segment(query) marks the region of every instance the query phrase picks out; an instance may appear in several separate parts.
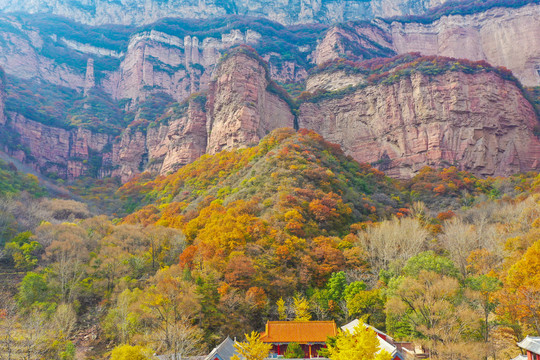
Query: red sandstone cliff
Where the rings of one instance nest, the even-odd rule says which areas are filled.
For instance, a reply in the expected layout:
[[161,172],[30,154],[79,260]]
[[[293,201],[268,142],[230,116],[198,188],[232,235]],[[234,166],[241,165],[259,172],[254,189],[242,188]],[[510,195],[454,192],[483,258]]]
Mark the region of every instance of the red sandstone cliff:
[[525,98],[514,82],[508,81],[491,72],[468,74],[460,72],[450,72],[432,77],[416,72],[391,85],[378,84],[365,87],[348,94],[312,103],[306,102],[300,107],[299,126],[315,130],[329,141],[339,144],[358,161],[376,163],[391,176],[402,178],[411,177],[424,166],[443,166],[454,165],[482,176],[501,175],[540,169],[540,142],[533,132],[533,128],[538,121],[532,106]]
[[294,117],[287,103],[276,94],[270,91],[271,83],[266,69],[262,62],[254,56],[242,52],[238,52],[225,61],[219,66],[216,77],[210,86],[207,107],[208,111],[207,118],[208,140],[207,153],[213,154],[223,150],[257,144],[266,134],[279,127],[294,127]]

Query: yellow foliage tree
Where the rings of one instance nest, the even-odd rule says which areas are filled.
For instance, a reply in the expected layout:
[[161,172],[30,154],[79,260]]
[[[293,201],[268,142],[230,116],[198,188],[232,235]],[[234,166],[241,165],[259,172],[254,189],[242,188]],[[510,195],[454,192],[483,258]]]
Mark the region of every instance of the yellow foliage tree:
[[149,360],[154,358],[152,354],[153,353],[150,349],[140,346],[120,345],[113,350],[111,356],[111,360]]
[[230,360],[263,360],[268,357],[272,345],[263,343],[260,339],[260,334],[253,331],[250,335],[246,334],[246,341],[238,343],[234,345],[240,356],[234,355]]
[[349,331],[340,332],[337,337],[334,345],[328,345],[328,353],[331,360],[348,360],[352,359],[373,360],[390,360],[391,356],[387,351],[383,350],[379,351],[380,349],[379,341],[376,334],[373,330],[364,328],[363,325],[358,325],[351,334]]
[[279,320],[286,320],[287,318],[287,311],[286,307],[285,302],[281,297],[277,302],[277,308],[278,312]]
[[309,310],[309,303],[305,298],[301,297],[294,297],[294,303],[295,317],[295,321],[310,321],[311,318],[311,314]]
[[534,243],[526,252],[521,259],[514,264],[510,269],[506,279],[504,288],[500,296],[500,312],[506,315],[510,315],[522,322],[527,324],[535,328],[536,332],[540,333],[540,240]]

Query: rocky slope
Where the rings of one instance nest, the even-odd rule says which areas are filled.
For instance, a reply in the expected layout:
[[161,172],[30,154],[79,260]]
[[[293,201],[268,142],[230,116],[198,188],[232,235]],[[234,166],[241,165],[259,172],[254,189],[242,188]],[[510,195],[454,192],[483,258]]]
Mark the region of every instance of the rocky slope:
[[315,48],[318,32],[325,30],[325,26],[311,25],[290,30],[278,24],[262,19],[249,19],[237,17],[218,19],[203,23],[191,20],[167,19],[141,28],[104,26],[98,27],[84,26],[61,18],[21,15],[0,15],[0,64],[9,75],[24,79],[35,79],[87,93],[90,88],[97,87],[115,100],[128,99],[133,106],[158,92],[165,92],[177,101],[183,101],[192,94],[207,89],[216,65],[222,55],[234,46],[245,44],[255,47],[269,63],[273,78],[283,82],[293,82],[305,79],[311,55]]
[[300,106],[299,126],[314,130],[330,141],[341,145],[345,151],[359,161],[376,164],[391,176],[402,178],[409,178],[426,165],[435,167],[454,165],[482,176],[503,175],[540,169],[540,141],[533,133],[533,129],[538,123],[534,109],[514,82],[505,79],[493,72],[465,73],[461,71],[451,71],[434,76],[424,74],[418,70],[395,80],[363,85],[359,87],[331,93],[327,96],[304,103]]
[[[391,57],[397,53],[418,52],[428,55],[436,55],[487,61],[495,66],[504,66],[512,70],[525,86],[540,86],[540,41],[537,35],[540,31],[540,4],[533,2],[527,6],[498,8],[469,15],[442,16],[439,20],[424,22],[417,20],[351,22],[331,27],[308,25],[288,28],[266,20],[237,17],[214,19],[204,23],[189,20],[167,19],[144,27],[115,26],[90,27],[53,17],[18,15],[0,15],[0,64],[8,74],[25,79],[36,79],[82,92],[94,86],[116,100],[128,99],[130,109],[156,92],[165,92],[177,101],[183,101],[193,93],[206,90],[219,58],[232,47],[241,44],[251,44],[269,63],[272,78],[283,83],[304,81],[310,68],[337,58],[345,58],[358,61],[375,57]],[[329,2],[324,6],[334,6],[338,2]],[[322,32],[326,36],[317,40]]]
[[6,12],[49,13],[66,17],[86,24],[148,24],[165,17],[200,18],[210,18],[233,14],[247,16],[264,17],[283,24],[293,24],[319,22],[328,23],[340,22],[355,19],[370,19],[376,17],[380,17],[423,13],[427,9],[445,2],[445,0],[306,0],[280,1],[248,0],[172,0],[160,1],[126,0],[118,1],[96,0],[0,0],[0,10]]
[[[0,124],[0,130],[7,138],[2,139],[4,150],[21,161],[30,164],[42,173],[70,179],[85,175],[101,177],[114,175],[125,181],[144,170],[166,173],[192,162],[205,153],[215,153],[225,149],[248,146],[256,143],[268,133],[278,127],[294,127],[294,117],[284,95],[280,94],[277,85],[270,80],[269,71],[262,60],[250,49],[242,48],[227,57],[216,71],[215,77],[206,96],[193,96],[187,101],[170,107],[160,120],[151,124],[139,125],[139,118],[117,138],[112,135],[93,132],[82,127],[67,129],[50,126],[31,120],[16,112],[9,112]],[[1,100],[5,95],[2,87]],[[0,110],[5,103],[0,101]]]
[[361,58],[362,51],[377,44],[384,49],[389,49],[399,54],[418,52],[424,55],[435,55],[474,60],[484,60],[495,66],[504,66],[512,71],[525,86],[540,86],[540,5],[534,2],[525,6],[516,8],[499,7],[469,15],[458,15],[442,16],[439,20],[425,22],[420,19],[402,20],[389,22],[377,21],[371,26],[360,25],[353,23],[336,26],[329,30],[317,48],[315,62],[319,64],[342,57],[356,59]]

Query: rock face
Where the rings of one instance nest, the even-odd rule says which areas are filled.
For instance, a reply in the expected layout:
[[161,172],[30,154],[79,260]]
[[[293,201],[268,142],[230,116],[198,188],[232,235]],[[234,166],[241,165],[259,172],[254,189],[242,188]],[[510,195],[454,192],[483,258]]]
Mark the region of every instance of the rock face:
[[270,1],[258,0],[227,0],[223,1],[213,0],[126,0],[116,1],[94,0],[0,0],[0,10],[6,12],[48,13],[58,15],[87,24],[148,24],[165,17],[198,18],[210,18],[233,14],[245,16],[264,17],[286,25],[318,22],[333,23],[356,19],[371,19],[375,17],[385,17],[402,15],[421,14],[427,9],[445,2],[446,0],[336,0],[331,1],[317,0]]
[[[494,66],[503,66],[511,70],[525,86],[540,86],[540,24],[540,4],[531,4],[518,8],[494,8],[487,11],[465,16],[457,15],[447,16],[428,24],[409,22],[404,23],[395,21],[390,24],[379,20],[368,26],[337,26],[329,30],[317,48],[315,62],[319,64],[346,56],[353,59],[359,58],[356,54],[371,51],[375,42],[400,54],[419,51],[422,55],[434,55],[473,60],[473,61],[484,60]],[[378,27],[379,31],[369,30]]]
[[[222,54],[232,47],[241,44],[251,45],[262,50],[261,56],[269,62],[272,79],[285,83],[301,81],[307,77],[307,69],[314,64],[319,65],[339,57],[358,61],[375,57],[390,57],[397,53],[419,52],[425,55],[435,55],[486,61],[493,65],[507,67],[527,86],[540,86],[540,4],[532,4],[518,8],[497,8],[466,16],[446,16],[429,24],[375,20],[371,22],[350,22],[329,28],[306,26],[302,34],[324,32],[325,36],[317,43],[315,37],[308,41],[296,37],[295,28],[283,28],[276,24],[270,27],[261,20],[253,20],[251,25],[230,28],[221,21],[210,24],[211,30],[177,30],[194,26],[181,22],[164,22],[141,28],[87,28],[88,32],[111,34],[111,38],[75,36],[64,30],[63,22],[53,19],[44,28],[21,15],[2,15],[0,20],[3,30],[0,34],[0,64],[8,74],[26,79],[36,78],[46,82],[82,91],[94,86],[102,90],[116,100],[129,99],[132,107],[152,94],[165,91],[177,101],[183,101],[194,93],[207,90],[215,68]],[[417,13],[443,1],[402,1],[376,0],[361,3],[385,14]],[[339,13],[354,5],[352,1],[310,2],[303,0],[303,5],[295,10],[293,5],[288,11],[302,13],[317,12],[326,7]],[[9,1],[3,8],[15,10],[18,6],[29,11],[45,11],[44,1],[26,1],[17,5],[17,1]],[[87,6],[95,8],[120,6],[115,2],[100,1]],[[170,3],[169,1],[155,2],[153,10]],[[72,7],[77,1],[69,1],[61,9]],[[53,9],[62,1],[55,1],[48,9]],[[69,27],[76,28],[83,25],[70,23]],[[220,5],[202,5],[208,9]],[[71,57],[78,61],[65,61]],[[274,2],[277,9],[283,6]],[[84,7],[72,11],[84,11]]]
[[189,101],[178,111],[170,110],[168,123],[148,128],[145,132],[141,130],[129,129],[124,132],[119,143],[114,144],[112,163],[116,166],[111,175],[118,177],[124,182],[128,181],[131,177],[145,170],[166,174],[194,161],[205,153],[207,140],[205,102],[200,98],[194,98]]
[[[288,34],[286,29],[275,24],[278,28],[270,35],[263,35],[254,30],[230,28],[218,21],[214,25],[219,28],[207,30],[182,31],[183,36],[176,36],[177,28],[187,27],[184,20],[178,20],[159,26],[163,31],[143,29],[119,28],[113,31],[105,27],[85,29],[89,32],[96,31],[99,36],[103,31],[111,37],[96,38],[93,33],[86,38],[79,34],[70,37],[63,29],[64,23],[56,19],[47,19],[49,26],[35,25],[26,17],[8,16],[0,16],[0,24],[5,31],[0,32],[0,64],[9,75],[24,79],[35,79],[56,85],[67,87],[88,94],[91,88],[97,88],[116,100],[128,99],[130,109],[153,94],[161,92],[168,93],[175,101],[183,101],[194,93],[207,90],[216,65],[224,52],[238,45],[248,45],[255,46],[274,41],[281,31]],[[301,81],[307,77],[307,63],[289,59],[275,51],[262,54],[268,61],[273,78],[283,82]],[[316,40],[314,35],[307,45],[297,46],[292,43],[284,50],[307,59],[316,46]],[[254,20],[253,27],[261,26],[261,20]],[[70,27],[77,28],[83,25],[69,22]]]
[[[20,145],[15,148],[5,146],[3,150],[11,154],[20,161],[33,165],[35,169],[43,174],[54,174],[61,178],[74,178],[89,174],[88,171],[95,171],[94,176],[110,176],[110,170],[106,164],[102,164],[103,158],[107,159],[108,146],[113,141],[110,136],[103,134],[96,134],[86,129],[79,128],[72,130],[66,130],[48,126],[28,119],[19,114],[9,113],[8,118],[0,130],[9,136],[17,139]],[[95,160],[100,164],[94,164]]]
[[448,16],[428,25],[392,23],[391,29],[394,46],[398,53],[413,52],[417,51],[427,55],[435,55],[476,60],[485,60],[495,66],[503,66],[511,69],[525,86],[540,86],[540,28],[540,4],[535,5],[531,4],[517,9],[497,8],[478,14],[467,16]]
[[261,38],[260,34],[251,30],[243,32],[236,30],[223,34],[219,37],[207,37],[200,39],[194,36],[186,36],[181,38],[162,32],[151,30],[152,31],[138,33],[131,38],[124,58],[118,71],[107,78],[104,82],[104,88],[117,99],[123,99],[142,100],[149,94],[157,90],[166,92],[178,101],[185,100],[191,94],[207,90],[211,75],[221,56],[221,52],[233,46],[244,44],[256,44]]
[[207,133],[206,124],[207,116],[204,102],[200,101],[192,100],[189,104],[187,111],[178,121],[172,122],[169,127],[167,136],[168,144],[167,151],[164,158],[161,173],[167,173],[175,170],[194,161],[206,152],[207,144]]
[[209,135],[207,151],[210,155],[224,150],[257,144],[263,137],[276,128],[294,126],[294,117],[287,103],[275,93],[269,91],[271,84],[266,70],[261,61],[256,59],[252,56],[243,53],[239,53],[232,58],[222,63],[219,68],[217,77],[210,87],[208,102],[208,121],[207,126]]
[[392,85],[374,85],[359,89],[350,94],[314,103],[305,103],[300,107],[299,127],[315,130],[329,141],[339,144],[358,161],[374,163],[391,176],[402,178],[411,177],[424,166],[455,166],[482,176],[504,175],[540,169],[540,142],[533,132],[537,119],[532,106],[513,82],[504,80],[494,73],[483,73],[471,75],[460,72],[450,72],[432,78],[417,72]]
[[329,61],[341,58],[346,58],[350,60],[360,61],[375,57],[390,57],[395,55],[391,36],[387,30],[374,24],[353,22],[346,26],[341,25],[337,25],[329,29],[326,33],[324,38],[319,42],[314,55],[314,61],[318,66]]
[[21,146],[9,148],[6,144],[5,150],[23,162],[29,163],[44,174],[53,173],[63,178],[72,179],[83,175],[119,177],[124,182],[133,176],[145,170],[167,173],[192,162],[205,153],[213,154],[222,150],[248,146],[256,143],[269,132],[278,127],[294,127],[294,117],[286,101],[270,90],[277,85],[271,83],[268,71],[261,59],[246,48],[229,56],[218,68],[207,95],[208,101],[205,96],[196,96],[181,104],[168,110],[163,121],[144,128],[133,126],[126,129],[116,141],[111,135],[93,133],[89,130],[81,128],[67,130],[44,125],[16,113],[10,113],[0,130],[18,138]]

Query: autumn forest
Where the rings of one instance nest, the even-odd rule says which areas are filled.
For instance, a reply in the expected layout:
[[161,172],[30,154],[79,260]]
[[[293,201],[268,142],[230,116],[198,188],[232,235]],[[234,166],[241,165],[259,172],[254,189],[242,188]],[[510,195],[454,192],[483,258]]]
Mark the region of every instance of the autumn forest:
[[[31,358],[72,359],[80,351],[97,360],[120,344],[137,345],[159,353],[173,351],[183,356],[203,354],[227,336],[242,338],[244,334],[260,329],[266,320],[335,320],[341,325],[357,317],[399,339],[414,339],[430,349],[435,359],[507,357],[517,353],[515,343],[525,335],[540,332],[540,240],[540,178],[535,174],[483,179],[452,167],[440,170],[425,168],[410,181],[395,181],[368,165],[358,163],[313,132],[278,129],[263,139],[258,146],[206,156],[170,175],[155,177],[143,174],[117,189],[96,184],[94,193],[81,193],[77,201],[51,197],[32,175],[25,175],[3,162],[1,211],[2,257],[3,285],[0,325],[3,352],[26,352]],[[99,210],[112,216],[95,215]],[[100,202],[101,197],[115,200]]]

